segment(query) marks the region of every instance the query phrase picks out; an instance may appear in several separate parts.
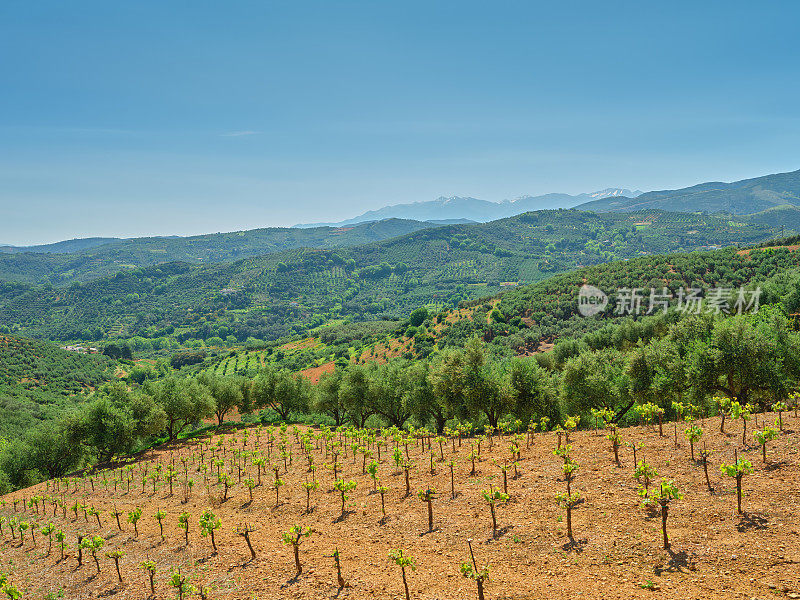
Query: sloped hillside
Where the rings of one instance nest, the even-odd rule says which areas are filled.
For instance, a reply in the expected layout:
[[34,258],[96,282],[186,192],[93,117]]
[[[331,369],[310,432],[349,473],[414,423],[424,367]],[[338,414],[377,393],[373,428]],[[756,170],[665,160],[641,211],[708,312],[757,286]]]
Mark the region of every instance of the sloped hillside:
[[656,209],[669,211],[714,213],[721,212],[737,215],[745,215],[759,212],[781,205],[800,205],[800,170],[794,172],[774,174],[730,183],[718,182],[708,182],[681,189],[646,192],[635,198],[607,198],[582,204],[578,208],[585,210],[625,212]]
[[67,351],[47,342],[4,335],[0,335],[0,433],[0,437],[13,437],[26,429],[35,421],[59,414],[74,401],[76,396],[91,390],[114,377],[114,362],[102,355],[88,355]]
[[15,283],[0,284],[0,321],[29,335],[58,339],[94,339],[110,335],[157,337],[174,336],[182,343],[186,340],[233,336],[242,343],[249,337],[272,341],[288,334],[307,335],[308,330],[334,319],[348,318],[358,321],[406,315],[422,304],[450,308],[465,300],[496,294],[506,285],[532,283],[575,268],[654,253],[685,251],[739,244],[753,244],[774,237],[775,228],[714,217],[648,211],[634,214],[598,214],[569,210],[531,213],[485,224],[441,226],[369,244],[334,250],[298,249],[234,262],[199,266],[179,262],[122,271],[115,275],[65,288],[39,287]]
[[[556,499],[566,488],[556,433],[495,433],[489,437],[454,433],[441,440],[422,436],[393,438],[393,434],[260,428],[195,440],[137,457],[128,465],[86,477],[43,484],[3,497],[0,513],[6,521],[0,541],[1,570],[27,598],[65,597],[75,600],[112,596],[124,600],[150,596],[150,581],[142,562],[152,561],[155,598],[174,598],[173,573],[211,600],[326,598],[404,598],[401,570],[388,557],[397,548],[416,563],[406,574],[411,597],[461,600],[477,597],[475,581],[461,576],[462,564],[471,564],[469,540],[479,569],[488,564],[487,599],[552,598],[650,599],[654,597],[720,599],[782,597],[800,592],[800,535],[797,524],[798,482],[797,417],[783,413],[784,431],[768,445],[763,463],[759,446],[742,442],[742,425],[728,423],[723,434],[717,418],[699,420],[709,475],[706,481],[703,460],[693,460],[690,444],[667,423],[660,436],[658,426],[619,428],[618,463],[604,431],[585,430],[570,434],[567,458],[578,467],[571,484],[573,537],[568,536],[566,512]],[[673,482],[680,494],[668,504],[668,548],[664,548],[659,504],[643,506],[638,487],[648,485],[651,495],[666,482]],[[743,479],[742,514],[737,513],[736,480],[721,473],[720,464],[734,462],[734,452],[754,467]],[[40,530],[49,523],[64,534],[65,553]],[[297,573],[292,546],[282,541],[283,534],[299,542],[301,573]],[[645,461],[651,481],[634,478],[637,461]],[[205,510],[212,512],[204,521],[219,527],[201,536],[200,520]],[[84,549],[81,565],[75,545],[81,536],[96,547]],[[373,461],[382,494],[363,466]],[[777,418],[775,414],[755,415],[759,428]],[[337,548],[344,587],[339,586],[333,554]],[[9,519],[29,524],[23,534],[7,525]],[[426,503],[417,496],[431,490],[431,528]],[[289,533],[294,525],[313,530],[307,537]],[[334,473],[341,484],[351,482],[345,491],[334,490]],[[110,554],[118,553],[121,583]],[[303,484],[316,480],[319,487],[306,490]],[[179,526],[182,514],[188,529]]]
[[346,227],[318,227],[306,229],[272,228],[184,237],[153,237],[149,238],[77,240],[32,248],[0,248],[0,280],[30,283],[46,283],[62,286],[77,282],[83,282],[112,275],[121,270],[179,261],[204,264],[235,261],[247,257],[264,255],[299,248],[338,248],[374,242],[420,230],[438,226],[434,223],[397,219]]

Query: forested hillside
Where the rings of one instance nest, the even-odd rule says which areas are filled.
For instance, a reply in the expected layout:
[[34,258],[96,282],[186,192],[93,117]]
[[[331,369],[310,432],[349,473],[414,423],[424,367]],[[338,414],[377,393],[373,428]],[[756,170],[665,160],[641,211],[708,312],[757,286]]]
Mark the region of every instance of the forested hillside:
[[403,317],[422,304],[436,310],[457,305],[461,301],[496,294],[507,285],[534,283],[560,272],[617,259],[631,259],[642,255],[760,242],[773,236],[775,229],[768,226],[699,215],[665,213],[599,214],[568,210],[534,212],[486,224],[452,225],[424,230],[375,243],[335,250],[299,249],[234,262],[203,266],[175,263],[121,271],[114,276],[62,288],[14,283],[0,284],[0,321],[9,331],[53,339],[100,339],[112,336],[147,338],[160,347],[172,339],[182,343],[213,338],[239,344],[250,338],[272,340],[291,334],[304,335],[311,329],[335,319],[366,320]]
[[[685,294],[694,287],[705,301],[718,289],[725,289],[729,311],[735,312],[740,287],[745,289],[744,298],[749,301],[753,290],[760,288],[759,303],[781,303],[788,314],[800,312],[800,254],[790,246],[744,250],[731,249],[644,257],[594,266],[555,276],[538,283],[513,289],[496,296],[462,303],[462,308],[438,311],[420,308],[404,320],[338,324],[319,329],[313,338],[300,342],[269,347],[265,350],[244,350],[211,363],[215,374],[252,374],[267,363],[296,371],[317,368],[335,361],[384,362],[393,358],[417,359],[426,358],[444,349],[461,347],[472,337],[477,336],[486,341],[492,353],[501,356],[527,356],[551,347],[560,340],[569,340],[617,323],[635,324],[648,313],[651,287],[660,295],[671,294],[670,306],[675,309],[682,287]],[[605,311],[593,317],[582,317],[578,310],[578,292],[585,283],[606,291],[610,297]],[[617,290],[637,288],[642,298],[640,316],[614,313],[618,300]],[[657,305],[653,312],[659,312],[664,306]],[[797,243],[792,237],[786,243]]]
[[16,436],[38,421],[52,419],[103,383],[112,379],[114,375],[114,362],[102,355],[87,355],[63,350],[50,343],[4,335],[0,335],[0,423],[0,438]]
[[800,231],[800,207],[791,205],[781,205],[742,217],[745,221],[756,223],[760,223],[787,231]]
[[374,242],[431,227],[437,227],[435,223],[396,219],[387,220],[347,227],[320,227],[305,229],[283,228],[270,228],[186,237],[159,237],[116,240],[76,240],[38,247],[27,253],[21,248],[0,250],[0,281],[47,283],[57,286],[86,281],[114,274],[120,270],[178,261],[193,263],[216,263],[233,261],[246,257],[264,255],[296,248],[337,248]]

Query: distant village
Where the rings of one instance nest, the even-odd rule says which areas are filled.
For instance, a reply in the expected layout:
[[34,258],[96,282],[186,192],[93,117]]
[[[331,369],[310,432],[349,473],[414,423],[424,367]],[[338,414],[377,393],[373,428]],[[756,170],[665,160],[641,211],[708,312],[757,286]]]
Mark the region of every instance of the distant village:
[[69,351],[81,353],[86,354],[95,354],[99,352],[98,348],[94,347],[89,347],[78,345],[68,345],[66,346],[62,346],[62,349]]

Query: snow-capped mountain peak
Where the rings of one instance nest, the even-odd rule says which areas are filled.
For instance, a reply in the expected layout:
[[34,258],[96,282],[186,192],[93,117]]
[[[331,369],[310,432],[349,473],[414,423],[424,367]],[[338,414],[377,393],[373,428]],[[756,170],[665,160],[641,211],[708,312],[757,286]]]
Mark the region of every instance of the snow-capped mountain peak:
[[606,189],[588,194],[593,199],[601,199],[611,197],[620,197],[622,196],[630,198],[634,198],[644,193],[638,190],[634,191],[622,188],[606,188]]

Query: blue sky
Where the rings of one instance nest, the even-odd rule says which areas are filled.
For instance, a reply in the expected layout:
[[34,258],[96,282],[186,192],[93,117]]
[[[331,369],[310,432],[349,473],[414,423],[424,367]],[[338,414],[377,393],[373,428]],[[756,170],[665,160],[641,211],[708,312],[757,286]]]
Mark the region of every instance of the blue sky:
[[0,4],[0,243],[26,244],[97,235],[189,234],[341,219],[388,204],[462,194],[492,200],[557,191],[576,193],[612,186],[659,190],[710,180],[731,180],[800,168],[800,45],[796,30],[800,9],[797,2],[400,2],[63,2],[6,0]]

